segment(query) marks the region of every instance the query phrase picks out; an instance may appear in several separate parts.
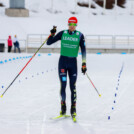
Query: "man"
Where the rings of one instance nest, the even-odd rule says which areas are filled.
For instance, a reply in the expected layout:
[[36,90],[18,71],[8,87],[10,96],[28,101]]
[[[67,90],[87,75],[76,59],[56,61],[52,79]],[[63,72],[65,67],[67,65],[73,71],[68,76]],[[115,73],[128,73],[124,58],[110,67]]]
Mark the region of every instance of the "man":
[[84,35],[81,32],[77,31],[76,30],[77,22],[77,18],[75,17],[71,17],[70,19],[69,17],[68,24],[69,28],[68,30],[64,30],[60,32],[55,36],[56,31],[56,27],[51,30],[51,35],[48,40],[47,43],[47,45],[52,45],[50,44],[57,42],[55,41],[61,40],[61,47],[60,56],[61,54],[59,61],[58,69],[61,86],[60,92],[61,98],[61,110],[60,115],[66,115],[66,94],[65,90],[67,82],[67,74],[68,72],[70,82],[71,98],[71,108],[70,113],[71,111],[71,115],[74,119],[76,116],[76,89],[77,71],[77,58],[79,49],[79,45],[80,46],[82,54],[82,73],[85,74],[86,70],[86,52]]
[[14,47],[14,53],[16,53],[16,49],[17,47],[19,54],[21,51],[20,52],[19,42],[16,35],[15,35],[13,39]]

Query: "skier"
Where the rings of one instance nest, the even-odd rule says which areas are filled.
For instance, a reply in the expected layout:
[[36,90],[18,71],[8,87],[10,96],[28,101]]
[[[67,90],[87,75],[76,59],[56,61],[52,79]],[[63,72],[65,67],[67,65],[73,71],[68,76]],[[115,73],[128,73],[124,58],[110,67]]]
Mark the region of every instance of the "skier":
[[60,115],[66,115],[66,94],[65,90],[67,82],[67,74],[68,72],[70,82],[71,98],[71,108],[70,112],[72,117],[76,119],[76,89],[77,71],[77,58],[79,49],[79,45],[80,46],[82,54],[82,66],[81,70],[84,75],[87,69],[86,66],[86,52],[84,35],[80,32],[76,30],[77,23],[77,19],[76,17],[72,17],[68,19],[68,25],[69,29],[68,30],[64,30],[60,32],[55,36],[56,30],[56,28],[54,28],[49,32],[51,32],[51,36],[49,38],[47,42],[47,45],[50,45],[54,43],[59,40],[61,40],[61,46],[60,57],[58,66],[58,70],[61,86],[60,92],[61,98],[61,110]]

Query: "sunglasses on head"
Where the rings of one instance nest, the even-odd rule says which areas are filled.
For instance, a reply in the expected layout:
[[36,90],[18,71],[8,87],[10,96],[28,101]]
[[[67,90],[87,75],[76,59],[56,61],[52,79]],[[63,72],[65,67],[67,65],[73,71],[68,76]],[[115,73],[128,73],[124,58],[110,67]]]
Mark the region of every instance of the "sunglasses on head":
[[75,23],[70,23],[67,25],[72,26],[77,26],[77,24]]

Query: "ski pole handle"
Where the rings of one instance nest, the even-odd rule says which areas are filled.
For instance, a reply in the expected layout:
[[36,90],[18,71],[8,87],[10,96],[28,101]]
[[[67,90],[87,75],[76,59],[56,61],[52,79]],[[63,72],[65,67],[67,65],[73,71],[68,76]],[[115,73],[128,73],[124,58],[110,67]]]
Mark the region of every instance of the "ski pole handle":
[[58,26],[53,26],[53,29],[56,29],[57,27]]

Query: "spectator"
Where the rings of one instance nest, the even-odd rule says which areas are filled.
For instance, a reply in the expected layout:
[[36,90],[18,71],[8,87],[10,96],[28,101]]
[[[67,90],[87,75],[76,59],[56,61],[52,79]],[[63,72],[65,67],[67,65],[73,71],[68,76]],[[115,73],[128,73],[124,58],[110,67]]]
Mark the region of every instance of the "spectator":
[[14,46],[14,53],[16,53],[16,49],[17,47],[19,54],[21,51],[20,52],[19,42],[16,35],[15,35],[13,40]]
[[8,41],[8,52],[11,52],[12,46],[12,41],[11,36],[9,36]]

